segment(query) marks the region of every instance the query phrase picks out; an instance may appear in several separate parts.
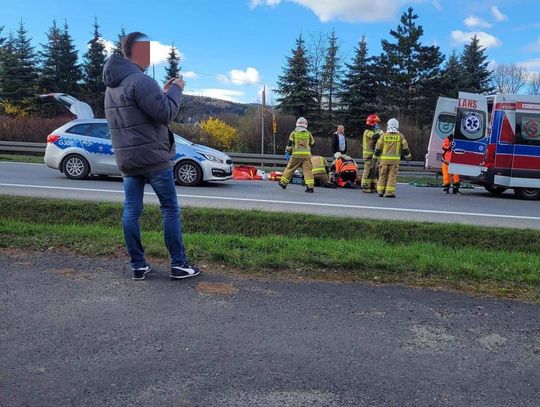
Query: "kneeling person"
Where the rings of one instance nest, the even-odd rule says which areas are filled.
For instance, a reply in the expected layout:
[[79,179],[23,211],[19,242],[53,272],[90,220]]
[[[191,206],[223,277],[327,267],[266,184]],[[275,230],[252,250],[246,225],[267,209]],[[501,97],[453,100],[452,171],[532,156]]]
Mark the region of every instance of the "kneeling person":
[[315,186],[320,186],[334,189],[338,186],[331,181],[329,175],[329,167],[327,162],[325,158],[321,156],[311,156],[312,169],[313,179],[314,177]]
[[358,175],[358,167],[354,160],[348,155],[337,152],[334,154],[335,159],[330,168],[334,173],[334,179],[338,186],[343,188],[347,188],[356,189],[356,182]]

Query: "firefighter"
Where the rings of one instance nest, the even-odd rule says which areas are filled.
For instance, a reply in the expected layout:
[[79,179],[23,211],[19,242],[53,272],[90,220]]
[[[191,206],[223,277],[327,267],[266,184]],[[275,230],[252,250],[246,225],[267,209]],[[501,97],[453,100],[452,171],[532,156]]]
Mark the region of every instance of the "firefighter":
[[443,183],[443,190],[445,194],[449,194],[451,183],[452,180],[453,194],[458,194],[460,187],[460,176],[457,174],[449,174],[449,165],[451,161],[452,151],[452,144],[455,135],[451,134],[444,139],[442,147],[443,151],[442,161]]
[[314,178],[315,186],[320,186],[334,189],[338,186],[331,181],[329,175],[329,167],[327,162],[325,158],[321,156],[311,156],[312,169],[312,173]]
[[354,160],[349,156],[340,152],[336,152],[334,156],[335,159],[332,164],[330,168],[334,175],[333,177],[338,187],[355,189],[357,188],[356,183],[358,171],[358,167]]
[[303,173],[306,186],[306,192],[310,193],[314,193],[314,181],[312,172],[311,153],[311,148],[314,144],[314,139],[312,135],[307,129],[308,123],[305,118],[301,117],[297,120],[295,129],[290,135],[286,149],[285,158],[289,161],[278,185],[283,189],[286,188],[291,179],[294,174],[295,170],[301,167]]
[[399,131],[399,123],[397,119],[393,118],[387,122],[387,132],[382,135],[378,140],[375,148],[374,155],[380,160],[379,169],[379,177],[377,185],[377,190],[379,197],[395,198],[397,178],[398,174],[400,161],[402,157],[409,161],[412,159],[406,139]]
[[374,157],[374,148],[382,132],[379,127],[380,119],[376,114],[372,114],[367,117],[366,124],[366,128],[363,134],[363,151],[364,167],[361,181],[361,185],[363,192],[370,193],[375,191],[377,180],[377,163]]

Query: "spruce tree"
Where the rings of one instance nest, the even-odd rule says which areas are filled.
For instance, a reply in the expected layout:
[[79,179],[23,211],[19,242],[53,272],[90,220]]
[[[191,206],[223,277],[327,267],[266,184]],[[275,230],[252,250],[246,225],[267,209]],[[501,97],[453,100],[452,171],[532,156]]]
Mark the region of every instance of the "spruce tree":
[[283,74],[279,76],[276,91],[280,96],[277,100],[278,108],[284,112],[294,115],[296,117],[304,116],[309,122],[311,113],[316,109],[315,102],[316,95],[313,86],[313,81],[309,74],[309,64],[305,42],[301,34],[296,41],[296,48],[292,50],[292,56],[287,58],[287,65],[283,69]]
[[392,114],[398,113],[413,122],[418,124],[431,116],[431,111],[426,111],[426,107],[433,103],[434,95],[440,91],[440,83],[441,79],[440,66],[444,59],[438,46],[422,46],[421,39],[423,32],[422,26],[415,24],[418,17],[410,7],[401,17],[400,22],[396,30],[391,30],[390,34],[395,40],[395,44],[382,39],[383,54],[376,60],[380,67],[383,79],[381,88],[384,92],[383,96],[386,102],[388,112]]
[[350,133],[358,135],[362,133],[366,119],[369,114],[377,113],[379,109],[379,102],[377,93],[375,72],[377,67],[373,65],[373,58],[368,56],[368,48],[365,36],[363,36],[355,50],[355,54],[354,59],[351,64],[345,64],[347,70],[343,82],[343,90],[340,95],[341,103],[343,107],[343,118],[345,125]]
[[493,91],[493,88],[491,84],[492,74],[488,67],[489,63],[485,48],[481,46],[478,37],[475,35],[469,44],[465,45],[464,50],[461,56],[461,65],[464,69],[463,88],[462,90],[473,93],[489,93]]
[[[3,57],[4,53],[4,49],[6,41],[6,38],[1,36],[4,29],[4,26],[0,26],[0,75],[2,74],[2,66],[4,59]],[[2,78],[0,77],[0,96],[2,93],[2,87],[1,89],[2,83]]]
[[341,63],[338,55],[339,51],[338,41],[334,30],[333,29],[328,39],[328,47],[326,51],[325,61],[323,67],[323,79],[322,84],[323,96],[327,113],[328,125],[334,125],[335,116],[334,112],[335,108],[335,103],[340,90],[342,78]]
[[83,75],[84,92],[88,101],[94,109],[94,114],[98,117],[102,116],[104,112],[103,104],[104,100],[105,86],[102,80],[102,73],[106,58],[106,54],[105,47],[101,39],[101,35],[99,31],[99,26],[96,19],[94,23],[94,30],[92,39],[88,43],[88,51],[84,54]]
[[39,83],[39,91],[43,93],[60,92],[59,83],[60,44],[60,39],[61,33],[54,19],[51,26],[46,33],[47,40],[46,44],[41,44],[42,49],[38,54],[40,59],[41,65]]
[[13,44],[14,51],[16,56],[15,75],[16,80],[19,86],[15,91],[15,94],[12,100],[24,102],[25,100],[30,103],[29,99],[34,97],[36,92],[38,75],[36,60],[36,55],[27,31],[22,21],[21,21],[15,38]]
[[72,37],[69,31],[69,27],[66,20],[60,36],[59,47],[59,65],[58,80],[60,92],[71,94],[77,94],[79,91],[79,83],[82,78],[81,67],[78,63],[78,52],[76,48]]
[[464,86],[464,71],[462,67],[458,56],[456,52],[457,51],[453,51],[448,58],[443,70],[443,82],[442,88],[444,91],[441,96],[445,96],[453,98],[457,98],[460,90],[463,90]]
[[169,79],[178,77],[180,73],[181,69],[179,64],[180,60],[180,56],[177,50],[173,44],[170,49],[167,60],[167,64],[165,68],[166,74],[164,78],[164,83],[168,81]]
[[122,38],[126,35],[126,32],[124,27],[121,27],[121,29],[117,39],[114,43],[114,47],[112,51],[112,54],[123,56],[122,48],[121,46],[121,42]]
[[[12,33],[10,32],[2,47],[2,57],[0,65],[0,99],[3,105],[6,103],[10,103],[15,100],[16,92],[19,86],[17,75],[17,59],[15,49],[15,39]],[[5,111],[5,106],[3,106]]]

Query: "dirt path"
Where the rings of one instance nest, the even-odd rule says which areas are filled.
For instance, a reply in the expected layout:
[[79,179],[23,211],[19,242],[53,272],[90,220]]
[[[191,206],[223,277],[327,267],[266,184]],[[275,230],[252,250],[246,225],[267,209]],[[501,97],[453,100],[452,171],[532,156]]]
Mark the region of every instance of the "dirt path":
[[55,253],[23,253],[4,250],[0,252],[0,405],[171,406],[353,406],[365,405],[436,406],[534,406],[540,403],[540,306],[511,301],[476,298],[467,295],[396,287],[377,287],[361,284],[314,282],[272,282],[227,275],[226,270],[188,281],[169,281],[163,269],[143,282],[134,282],[123,272],[125,260],[94,259]]

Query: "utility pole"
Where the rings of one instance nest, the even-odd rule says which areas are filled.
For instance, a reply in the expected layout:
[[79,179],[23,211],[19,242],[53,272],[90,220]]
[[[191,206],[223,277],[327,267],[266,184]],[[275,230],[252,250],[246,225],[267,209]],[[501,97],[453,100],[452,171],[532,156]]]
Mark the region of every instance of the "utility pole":
[[[277,124],[276,120],[275,113],[274,109],[272,109],[272,127],[273,145],[273,154],[275,157],[276,153],[276,140]],[[274,166],[276,165],[274,162]]]
[[[263,156],[264,152],[264,117],[265,113],[266,97],[265,86],[263,86],[262,94],[262,98],[261,119],[261,153]],[[264,162],[263,164],[262,162],[261,167],[264,166]]]

